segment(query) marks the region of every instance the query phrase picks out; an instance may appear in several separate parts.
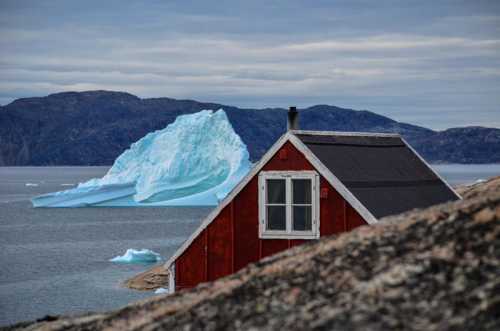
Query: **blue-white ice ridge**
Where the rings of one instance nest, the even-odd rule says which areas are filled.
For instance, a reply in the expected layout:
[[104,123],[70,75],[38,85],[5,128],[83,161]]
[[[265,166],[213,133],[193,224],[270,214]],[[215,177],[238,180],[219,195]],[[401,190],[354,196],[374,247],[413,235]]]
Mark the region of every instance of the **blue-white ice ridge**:
[[127,263],[155,263],[161,261],[161,256],[157,253],[148,249],[134,250],[136,249],[127,249],[126,253],[122,256],[117,256],[109,260],[112,262]]
[[116,159],[113,165],[104,177],[89,180],[71,189],[38,196],[32,199],[33,207],[72,207],[103,206],[204,206],[217,205],[250,170],[251,164],[246,146],[233,129],[224,111],[221,109],[216,112],[205,110],[193,114],[178,116],[175,122],[163,129],[148,134],[136,142]]

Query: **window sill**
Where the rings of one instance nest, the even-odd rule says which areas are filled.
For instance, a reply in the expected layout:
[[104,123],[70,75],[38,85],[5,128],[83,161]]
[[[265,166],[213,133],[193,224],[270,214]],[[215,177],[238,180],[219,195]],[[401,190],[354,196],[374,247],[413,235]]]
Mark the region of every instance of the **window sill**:
[[295,233],[297,234],[287,233],[264,233],[259,236],[259,239],[311,239],[319,239],[319,234],[309,233],[305,234]]

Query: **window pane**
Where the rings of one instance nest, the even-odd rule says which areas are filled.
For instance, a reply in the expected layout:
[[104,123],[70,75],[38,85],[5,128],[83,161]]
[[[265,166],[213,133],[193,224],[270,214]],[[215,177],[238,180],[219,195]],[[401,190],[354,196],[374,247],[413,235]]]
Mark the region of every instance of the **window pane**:
[[265,181],[267,182],[267,203],[272,204],[285,204],[286,202],[285,191],[286,193],[286,183],[285,179],[269,179]]
[[292,179],[293,191],[293,203],[296,204],[310,204],[311,202],[311,180],[309,179]]
[[311,206],[293,206],[293,230],[298,231],[311,231],[312,229],[312,219]]
[[278,230],[285,231],[286,229],[286,207],[284,206],[267,206],[267,230]]

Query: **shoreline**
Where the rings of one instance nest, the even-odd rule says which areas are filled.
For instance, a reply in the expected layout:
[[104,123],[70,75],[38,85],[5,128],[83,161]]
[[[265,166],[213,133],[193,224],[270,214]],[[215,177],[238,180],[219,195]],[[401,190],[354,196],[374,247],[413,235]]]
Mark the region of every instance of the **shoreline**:
[[123,282],[122,285],[127,288],[140,291],[152,291],[161,288],[168,288],[168,284],[169,272],[164,267],[164,263],[159,264],[128,279]]

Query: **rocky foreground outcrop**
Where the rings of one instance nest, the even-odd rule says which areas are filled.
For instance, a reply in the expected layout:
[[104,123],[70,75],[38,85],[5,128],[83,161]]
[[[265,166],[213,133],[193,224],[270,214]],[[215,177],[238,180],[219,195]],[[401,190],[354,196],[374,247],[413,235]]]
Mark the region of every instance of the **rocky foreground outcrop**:
[[132,304],[118,311],[75,317],[57,317],[49,320],[20,324],[10,328],[18,330],[92,330],[96,329],[127,330],[269,329],[301,330],[307,329],[356,330],[380,330],[397,329],[420,330],[500,330],[500,178],[463,193],[467,199],[385,219],[376,226],[366,226],[341,236],[328,238],[297,247],[261,261],[232,276],[169,296],[163,296]]

